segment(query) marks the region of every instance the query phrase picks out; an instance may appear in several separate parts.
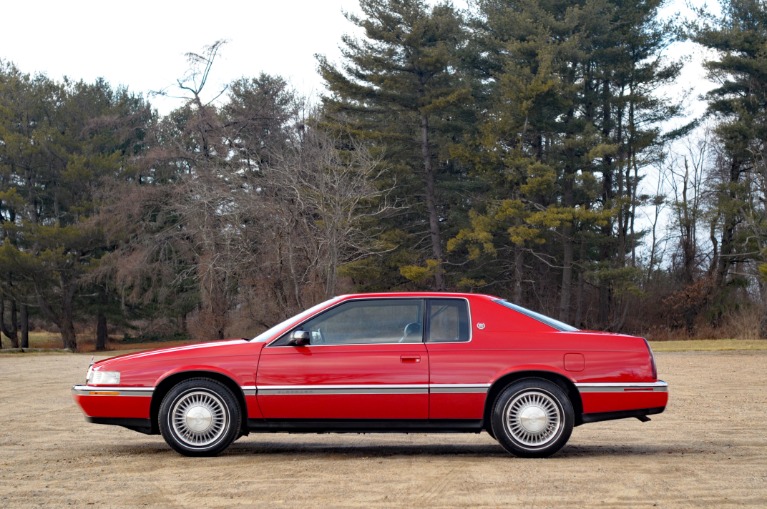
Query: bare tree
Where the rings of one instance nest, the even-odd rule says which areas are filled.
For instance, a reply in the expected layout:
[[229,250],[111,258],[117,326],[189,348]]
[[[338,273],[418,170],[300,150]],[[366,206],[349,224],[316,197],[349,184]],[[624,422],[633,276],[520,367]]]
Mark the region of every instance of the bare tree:
[[367,228],[377,218],[394,210],[387,201],[387,196],[391,189],[380,189],[375,186],[383,170],[380,159],[372,157],[363,146],[350,140],[343,141],[351,149],[339,150],[340,140],[314,129],[309,129],[299,145],[279,159],[270,171],[270,181],[277,186],[280,207],[286,216],[293,215],[283,207],[292,207],[297,214],[294,226],[299,239],[303,239],[308,263],[308,270],[321,285],[325,298],[334,295],[337,289],[339,267],[358,258],[371,255],[381,249]]
[[676,229],[676,234],[681,261],[680,273],[683,284],[691,284],[696,278],[700,263],[697,233],[703,213],[704,183],[706,165],[708,164],[711,150],[708,132],[694,140],[687,140],[686,154],[672,158],[668,167],[667,180],[668,186],[673,197],[670,208],[672,215],[672,227]]

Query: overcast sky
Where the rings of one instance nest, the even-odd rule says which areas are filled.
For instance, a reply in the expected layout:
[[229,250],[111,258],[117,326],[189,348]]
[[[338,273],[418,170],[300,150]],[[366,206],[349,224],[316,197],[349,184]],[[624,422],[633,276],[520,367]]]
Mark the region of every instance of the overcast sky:
[[[101,76],[114,86],[125,85],[133,91],[147,95],[150,91],[171,88],[188,68],[185,52],[202,52],[204,47],[220,39],[227,39],[214,65],[208,91],[210,98],[226,84],[240,77],[253,77],[263,72],[284,77],[303,95],[316,98],[323,88],[316,72],[315,54],[323,54],[336,62],[340,55],[338,48],[343,34],[351,32],[355,27],[343,17],[343,12],[359,12],[358,0],[131,0],[124,2],[97,0],[11,0],[3,2],[2,13],[5,22],[0,34],[0,59],[13,62],[25,73],[41,73],[58,80],[65,76],[90,82]],[[680,82],[685,90],[702,83],[702,73],[689,68]],[[181,104],[150,97],[150,101],[164,113]],[[671,9],[683,8],[685,0],[671,0]],[[466,0],[453,0],[456,7],[466,6]]]
[[342,11],[358,12],[358,0],[131,0],[124,2],[95,0],[16,0],[2,3],[2,15],[6,23],[0,33],[0,58],[14,63],[24,72],[33,74],[39,72],[55,79],[65,76],[90,82],[101,76],[114,86],[127,85],[132,91],[146,94],[172,85],[188,69],[185,52],[202,52],[204,47],[220,39],[227,39],[214,65],[209,93],[213,94],[214,85],[221,86],[243,76],[253,77],[262,72],[283,76],[303,95],[316,95],[320,86],[314,53],[324,54],[335,60],[339,55],[338,47],[342,35],[354,27],[344,18]]

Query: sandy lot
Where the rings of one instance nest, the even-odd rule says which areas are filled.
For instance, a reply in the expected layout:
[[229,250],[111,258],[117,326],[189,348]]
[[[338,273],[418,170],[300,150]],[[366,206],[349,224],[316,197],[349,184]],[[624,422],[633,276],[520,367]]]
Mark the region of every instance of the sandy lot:
[[767,351],[710,353],[698,352],[658,353],[660,376],[669,382],[671,401],[667,411],[645,424],[633,419],[586,425],[576,428],[568,445],[553,458],[542,460],[517,459],[506,454],[488,435],[321,435],[253,434],[241,439],[218,458],[190,459],[172,452],[160,437],[146,436],[116,427],[87,424],[71,398],[70,386],[83,381],[89,355],[0,355],[0,506],[5,508],[50,507],[370,507],[697,507],[767,507]]

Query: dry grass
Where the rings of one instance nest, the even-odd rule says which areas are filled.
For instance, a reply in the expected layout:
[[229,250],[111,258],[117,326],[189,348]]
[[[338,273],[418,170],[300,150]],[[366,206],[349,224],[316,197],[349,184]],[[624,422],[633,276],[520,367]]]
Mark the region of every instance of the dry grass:
[[706,351],[744,351],[767,350],[767,340],[741,339],[707,339],[705,340],[686,340],[664,341],[650,341],[653,351],[658,352]]
[[[38,349],[62,349],[62,344],[61,335],[57,333],[44,331],[37,331],[29,333],[29,348]],[[7,349],[11,347],[10,341],[2,334],[2,346]]]
[[[60,333],[43,331],[30,332],[29,343],[29,349],[36,351],[43,350],[60,351],[63,347]],[[137,343],[123,343],[118,340],[110,339],[107,344],[107,351],[143,350],[155,348],[177,346],[198,342],[189,340],[183,341],[165,341]],[[78,352],[90,353],[95,351],[95,338],[83,335],[78,335]],[[4,336],[2,336],[2,345],[3,349],[11,349],[10,341]],[[0,349],[0,354],[7,353]]]

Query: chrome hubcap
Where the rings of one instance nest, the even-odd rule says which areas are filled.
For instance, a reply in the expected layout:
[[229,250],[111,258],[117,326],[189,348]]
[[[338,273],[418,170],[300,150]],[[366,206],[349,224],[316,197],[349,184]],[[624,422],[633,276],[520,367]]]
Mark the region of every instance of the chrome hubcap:
[[546,413],[542,408],[535,406],[527,406],[519,414],[519,423],[524,430],[532,434],[537,434],[543,431],[546,427],[548,423],[548,419]]
[[171,426],[177,437],[191,447],[205,447],[217,441],[226,431],[229,417],[226,406],[222,400],[216,395],[206,391],[193,391],[182,396],[174,403],[171,413]]
[[533,448],[543,446],[555,439],[559,434],[562,428],[562,413],[554,398],[542,391],[527,391],[518,395],[507,404],[505,411],[505,420],[506,428],[510,436],[521,445]]
[[186,424],[190,431],[197,433],[203,432],[211,427],[213,420],[213,415],[209,408],[200,406],[196,406],[188,409],[186,416]]

